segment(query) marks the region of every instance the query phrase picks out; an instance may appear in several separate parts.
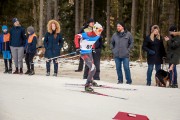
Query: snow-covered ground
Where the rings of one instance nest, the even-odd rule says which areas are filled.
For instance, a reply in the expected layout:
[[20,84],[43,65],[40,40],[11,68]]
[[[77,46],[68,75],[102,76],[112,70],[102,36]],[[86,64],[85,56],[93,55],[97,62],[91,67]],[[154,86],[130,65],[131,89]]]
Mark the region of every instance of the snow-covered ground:
[[98,92],[113,96],[115,97],[110,97],[90,94],[80,92],[84,90],[84,86],[68,85],[66,84],[82,84],[86,81],[77,78],[63,77],[62,76],[58,77],[39,75],[30,76],[26,75],[20,75],[6,74],[0,73],[0,120],[110,120],[120,111],[133,113],[140,114],[148,116],[150,120],[179,120],[180,116],[180,103],[179,105],[180,97],[180,89],[166,88],[141,86],[137,85],[128,85],[124,84],[120,85],[112,83],[102,81],[98,81],[98,84],[108,85],[120,88],[137,89],[135,90],[114,89],[104,88],[93,88]]
[[[138,89],[134,91],[103,88],[95,88],[95,91],[109,95],[113,96],[115,97],[109,97],[89,94],[80,92],[80,91],[84,90],[83,86],[70,85],[66,85],[67,83],[74,84],[83,84],[86,82],[82,78],[83,72],[77,73],[73,71],[78,68],[78,60],[65,60],[61,59],[58,77],[51,77],[53,76],[46,77],[45,74],[46,73],[45,66],[45,60],[41,60],[41,62],[37,62],[35,59],[35,67],[36,75],[33,76],[23,75],[3,74],[4,67],[3,60],[0,60],[0,120],[72,120],[110,120],[120,111],[140,114],[148,116],[150,120],[179,120],[180,116],[180,103],[179,105],[180,97],[180,89],[164,88],[154,87],[156,86],[149,87],[145,86],[146,78],[147,64],[143,63],[142,65],[137,62],[131,62],[131,72],[133,81],[133,85],[128,85],[124,84],[120,85],[116,84],[117,78],[115,66],[114,61],[101,61],[101,81],[96,81],[100,84],[103,84],[120,88]],[[177,66],[178,74],[180,74],[180,66]],[[153,75],[152,77],[153,81],[153,85],[155,84]],[[24,63],[24,71],[27,69]],[[178,75],[178,80],[180,78]],[[50,72],[53,73],[53,70]]]

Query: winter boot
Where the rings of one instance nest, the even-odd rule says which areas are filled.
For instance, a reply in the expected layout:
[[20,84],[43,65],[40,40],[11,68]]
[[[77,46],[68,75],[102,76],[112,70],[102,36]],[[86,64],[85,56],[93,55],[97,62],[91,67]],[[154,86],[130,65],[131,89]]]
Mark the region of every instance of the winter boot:
[[50,72],[47,72],[46,76],[50,76]]
[[5,68],[5,69],[4,73],[8,73],[8,68]]
[[88,92],[94,92],[94,91],[90,86],[90,84],[86,84],[85,87],[85,91]]
[[23,74],[30,74],[30,70],[29,69]]
[[31,70],[29,74],[30,75],[34,75],[35,74],[34,70]]
[[23,70],[24,69],[20,68],[20,74],[23,74]]
[[53,76],[57,77],[57,73],[54,73]]
[[11,74],[12,74],[12,68],[9,68],[8,73]]
[[19,71],[17,66],[16,69],[13,73],[14,74],[19,74]]

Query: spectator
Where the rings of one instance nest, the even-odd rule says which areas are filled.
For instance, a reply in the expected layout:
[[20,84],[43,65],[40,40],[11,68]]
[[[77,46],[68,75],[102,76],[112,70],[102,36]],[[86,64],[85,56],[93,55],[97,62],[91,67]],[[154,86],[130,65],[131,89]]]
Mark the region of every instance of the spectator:
[[[47,27],[47,31],[48,31],[45,36],[44,42],[45,52],[45,58],[49,58],[48,59],[55,57],[60,56],[60,51],[63,45],[63,42],[62,37],[60,33],[60,27],[59,23],[55,20],[50,20],[48,23]],[[54,72],[53,76],[57,76],[58,70],[58,63],[57,58],[55,59],[53,59],[54,67]],[[46,61],[46,66],[47,72],[46,76],[50,76],[50,68],[51,60],[47,60],[49,61]]]
[[150,35],[148,35],[145,39],[143,43],[142,49],[146,51],[147,53],[147,61],[148,65],[147,76],[147,82],[146,84],[147,86],[151,86],[151,80],[152,72],[155,65],[156,72],[161,69],[161,64],[163,63],[163,59],[162,58],[166,56],[166,55],[163,43],[163,39],[160,35],[160,30],[158,25],[154,25],[151,27],[151,31]]
[[[170,34],[170,38],[166,36],[165,39],[168,43],[167,52],[167,57],[169,64],[170,79],[170,83],[171,81],[170,87],[177,88],[178,88],[177,77],[177,72],[176,65],[180,63],[180,35],[179,37],[180,33],[180,32],[177,32],[177,27],[173,25],[173,27],[172,25],[169,29]],[[175,32],[177,33],[174,33]]]
[[[14,26],[11,28],[10,33],[10,47],[12,54],[13,60],[14,58],[15,68],[16,68],[15,72],[12,73],[15,74],[23,74],[23,62],[24,52],[24,48],[26,41],[25,29],[21,26],[18,19],[17,18],[13,18],[13,20],[12,21]],[[19,70],[20,67],[20,72]]]
[[133,46],[133,42],[134,42],[133,38],[130,32],[126,30],[125,25],[123,22],[118,22],[117,25],[117,32],[114,33],[111,39],[111,41],[110,45],[114,56],[116,67],[118,78],[118,84],[122,84],[123,82],[122,66],[122,62],[123,64],[124,69],[126,78],[126,81],[127,79],[126,84],[132,84],[131,73],[130,74],[129,61],[129,55],[130,51]]

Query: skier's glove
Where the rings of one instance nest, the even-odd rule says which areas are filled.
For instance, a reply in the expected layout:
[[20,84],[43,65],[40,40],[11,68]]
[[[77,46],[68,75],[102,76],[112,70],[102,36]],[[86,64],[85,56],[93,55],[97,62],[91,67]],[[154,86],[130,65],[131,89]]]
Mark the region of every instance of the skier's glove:
[[76,49],[76,54],[80,54],[80,49]]

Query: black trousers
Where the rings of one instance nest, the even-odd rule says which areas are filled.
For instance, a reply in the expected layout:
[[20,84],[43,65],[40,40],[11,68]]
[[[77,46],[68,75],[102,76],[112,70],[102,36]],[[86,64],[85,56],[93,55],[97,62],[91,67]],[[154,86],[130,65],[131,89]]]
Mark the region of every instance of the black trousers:
[[83,69],[84,63],[84,61],[80,56],[78,69],[80,71],[84,70]]
[[[58,64],[57,59],[53,59],[54,69],[54,73],[58,73]],[[51,62],[53,60],[50,60],[46,62],[47,73],[48,72],[50,72],[50,68]]]
[[[94,80],[100,80],[100,61],[101,53],[101,49],[96,49],[95,52],[92,53],[94,63],[96,67],[96,71],[93,77]],[[87,79],[89,71],[89,69],[87,65],[85,65],[84,73],[83,78],[83,79]]]
[[[5,69],[8,70],[12,70],[12,59],[4,59]],[[8,61],[9,63],[9,69],[8,66]]]
[[35,53],[26,53],[25,57],[25,61],[27,66],[27,70],[33,70],[34,72],[34,68],[33,59],[35,55]]

